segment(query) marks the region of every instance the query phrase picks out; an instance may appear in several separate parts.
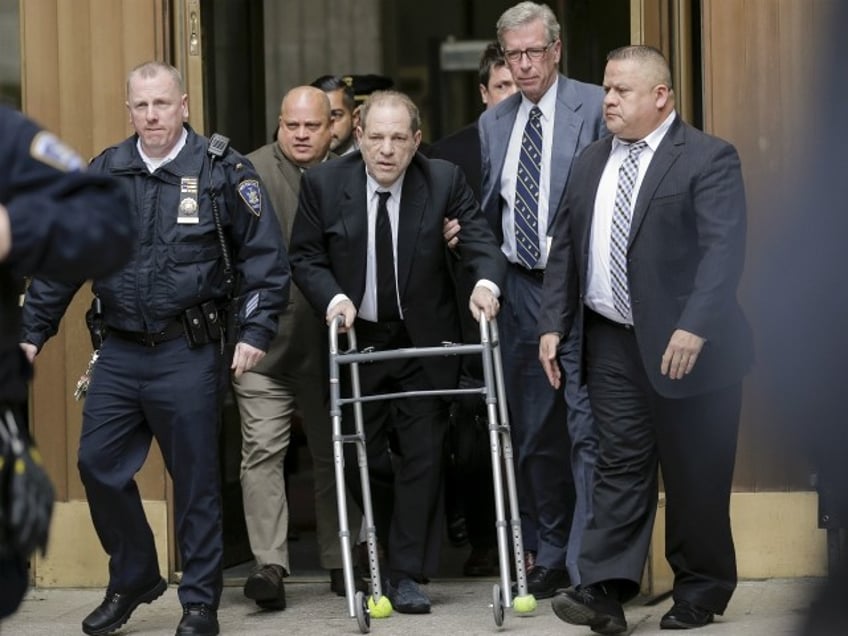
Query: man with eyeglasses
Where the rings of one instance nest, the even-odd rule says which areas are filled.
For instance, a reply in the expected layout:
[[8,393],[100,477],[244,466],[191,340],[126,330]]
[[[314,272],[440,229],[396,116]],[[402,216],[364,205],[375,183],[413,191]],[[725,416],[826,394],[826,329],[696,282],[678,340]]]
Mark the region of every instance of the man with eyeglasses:
[[588,518],[597,441],[586,388],[579,385],[579,334],[573,334],[559,347],[558,358],[565,375],[564,392],[552,390],[538,364],[538,318],[552,222],[564,192],[574,157],[586,146],[606,133],[602,115],[603,89],[562,76],[558,71],[562,50],[560,27],[551,9],[545,4],[524,1],[503,12],[497,24],[497,37],[519,91],[482,115],[479,122],[482,162],[482,209],[493,228],[509,263],[499,324],[504,348],[504,368],[511,414],[529,591],[538,598],[551,598],[557,589],[579,583],[576,562],[580,539]]

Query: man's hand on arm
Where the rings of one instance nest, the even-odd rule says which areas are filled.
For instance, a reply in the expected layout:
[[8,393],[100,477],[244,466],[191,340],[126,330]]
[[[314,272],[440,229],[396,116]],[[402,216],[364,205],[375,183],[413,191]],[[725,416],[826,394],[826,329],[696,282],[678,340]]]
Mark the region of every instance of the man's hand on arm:
[[11,228],[8,213],[5,207],[0,203],[0,262],[3,262],[11,250]]
[[236,346],[231,367],[234,372],[234,376],[238,378],[244,373],[251,370],[265,355],[265,351],[244,342],[239,342]]
[[22,342],[18,344],[25,354],[30,364],[33,364],[36,356],[38,352],[38,348],[34,344],[27,342]]
[[458,236],[461,228],[459,221],[456,219],[450,219],[446,217],[443,222],[443,236],[448,248],[453,249],[458,245],[459,240]]
[[673,380],[681,379],[692,371],[705,342],[704,338],[692,333],[678,328],[673,333],[661,360],[661,373]]
[[550,383],[554,389],[559,389],[561,385],[561,370],[558,363],[557,349],[561,341],[561,334],[554,332],[544,333],[540,338],[539,347],[539,360]]

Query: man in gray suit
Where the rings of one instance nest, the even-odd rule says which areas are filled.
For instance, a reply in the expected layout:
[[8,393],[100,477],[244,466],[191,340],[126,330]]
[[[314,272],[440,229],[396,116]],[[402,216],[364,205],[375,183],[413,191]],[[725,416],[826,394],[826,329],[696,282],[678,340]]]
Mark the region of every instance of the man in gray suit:
[[[601,114],[602,88],[567,78],[557,72],[562,50],[559,24],[548,5],[522,2],[504,12],[497,23],[497,37],[520,92],[484,112],[479,121],[482,162],[482,207],[509,262],[499,322],[504,349],[504,365],[517,463],[517,476],[530,591],[538,598],[552,597],[557,589],[579,581],[576,560],[580,538],[588,516],[597,443],[586,389],[580,387],[578,372],[578,333],[565,340],[557,352],[566,377],[564,393],[552,390],[537,362],[538,342],[537,322],[548,255],[549,231],[569,177],[574,156],[605,132]],[[535,168],[526,163],[539,160]]]
[[557,595],[551,604],[559,618],[603,634],[618,634],[627,630],[622,604],[637,594],[649,546],[657,502],[657,466],[661,467],[666,495],[666,557],[674,573],[674,607],[661,618],[662,629],[689,629],[705,625],[724,610],[736,586],[736,562],[728,512],[741,404],[741,382],[752,361],[751,333],[735,296],[744,261],[746,225],[745,196],[738,154],[731,144],[686,125],[675,112],[670,70],[660,51],[646,46],[629,46],[611,52],[606,65],[604,115],[612,135],[586,148],[574,165],[573,176],[555,225],[539,326],[541,333],[539,357],[554,387],[561,381],[555,361],[558,342],[576,326],[583,324],[584,369],[599,437],[592,519],[585,533],[579,559],[582,586]]
[[[242,454],[241,477],[246,525],[257,569],[246,581],[243,593],[265,609],[285,609],[283,578],[290,572],[287,541],[288,519],[283,463],[289,444],[291,426],[296,407],[300,411],[312,460],[315,486],[316,522],[321,566],[330,571],[332,591],[344,595],[337,512],[329,411],[324,397],[326,382],[320,355],[325,330],[296,286],[292,285],[288,307],[281,317],[278,333],[264,358],[253,370],[232,381],[242,422]],[[331,139],[330,101],[319,88],[301,86],[290,90],[282,101],[276,142],[264,146],[248,155],[267,188],[287,246],[296,212],[302,172],[328,158]],[[364,589],[364,582],[357,580],[359,586]]]

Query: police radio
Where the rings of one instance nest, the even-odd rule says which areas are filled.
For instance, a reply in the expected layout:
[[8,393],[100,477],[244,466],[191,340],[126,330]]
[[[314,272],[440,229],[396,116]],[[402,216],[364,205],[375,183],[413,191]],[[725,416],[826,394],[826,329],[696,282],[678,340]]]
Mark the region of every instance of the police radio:
[[209,139],[207,151],[210,157],[209,171],[210,196],[214,222],[224,265],[224,281],[227,297],[226,318],[223,325],[224,333],[222,344],[226,355],[231,359],[238,337],[238,322],[239,304],[236,298],[235,279],[229,247],[222,224],[215,190],[212,186],[213,168],[215,160],[223,157],[229,146],[229,138],[215,132]]

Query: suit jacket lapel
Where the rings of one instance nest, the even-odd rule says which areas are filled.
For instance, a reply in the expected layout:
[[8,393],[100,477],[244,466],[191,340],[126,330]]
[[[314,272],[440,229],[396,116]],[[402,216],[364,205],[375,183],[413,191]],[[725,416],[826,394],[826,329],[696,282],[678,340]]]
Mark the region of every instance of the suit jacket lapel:
[[413,161],[408,168],[405,174],[401,196],[397,244],[397,273],[399,294],[402,299],[409,276],[427,200],[427,194],[424,177]]
[[656,150],[640,187],[631,222],[628,244],[628,248],[632,245],[647,212],[655,191],[670,168],[680,155],[685,143],[685,133],[678,114],[667,133]]
[[[490,138],[490,155],[492,159],[492,175],[496,177],[494,181],[495,187],[492,197],[499,201],[501,177],[512,130],[514,125],[521,99],[520,93],[516,93],[505,100],[505,106],[497,111],[494,130]],[[498,201],[498,209],[500,212],[500,205]],[[497,220],[500,222],[500,213]]]
[[356,161],[345,186],[338,213],[345,229],[350,253],[350,261],[344,266],[357,268],[356,276],[357,296],[354,301],[358,307],[364,295],[367,260],[368,230],[367,215],[368,205],[364,162]]
[[549,226],[552,224],[562,198],[568,179],[583,123],[583,118],[577,113],[583,104],[573,89],[573,84],[561,75],[558,82],[557,102],[553,132],[553,139],[551,160],[549,198],[548,206]]

